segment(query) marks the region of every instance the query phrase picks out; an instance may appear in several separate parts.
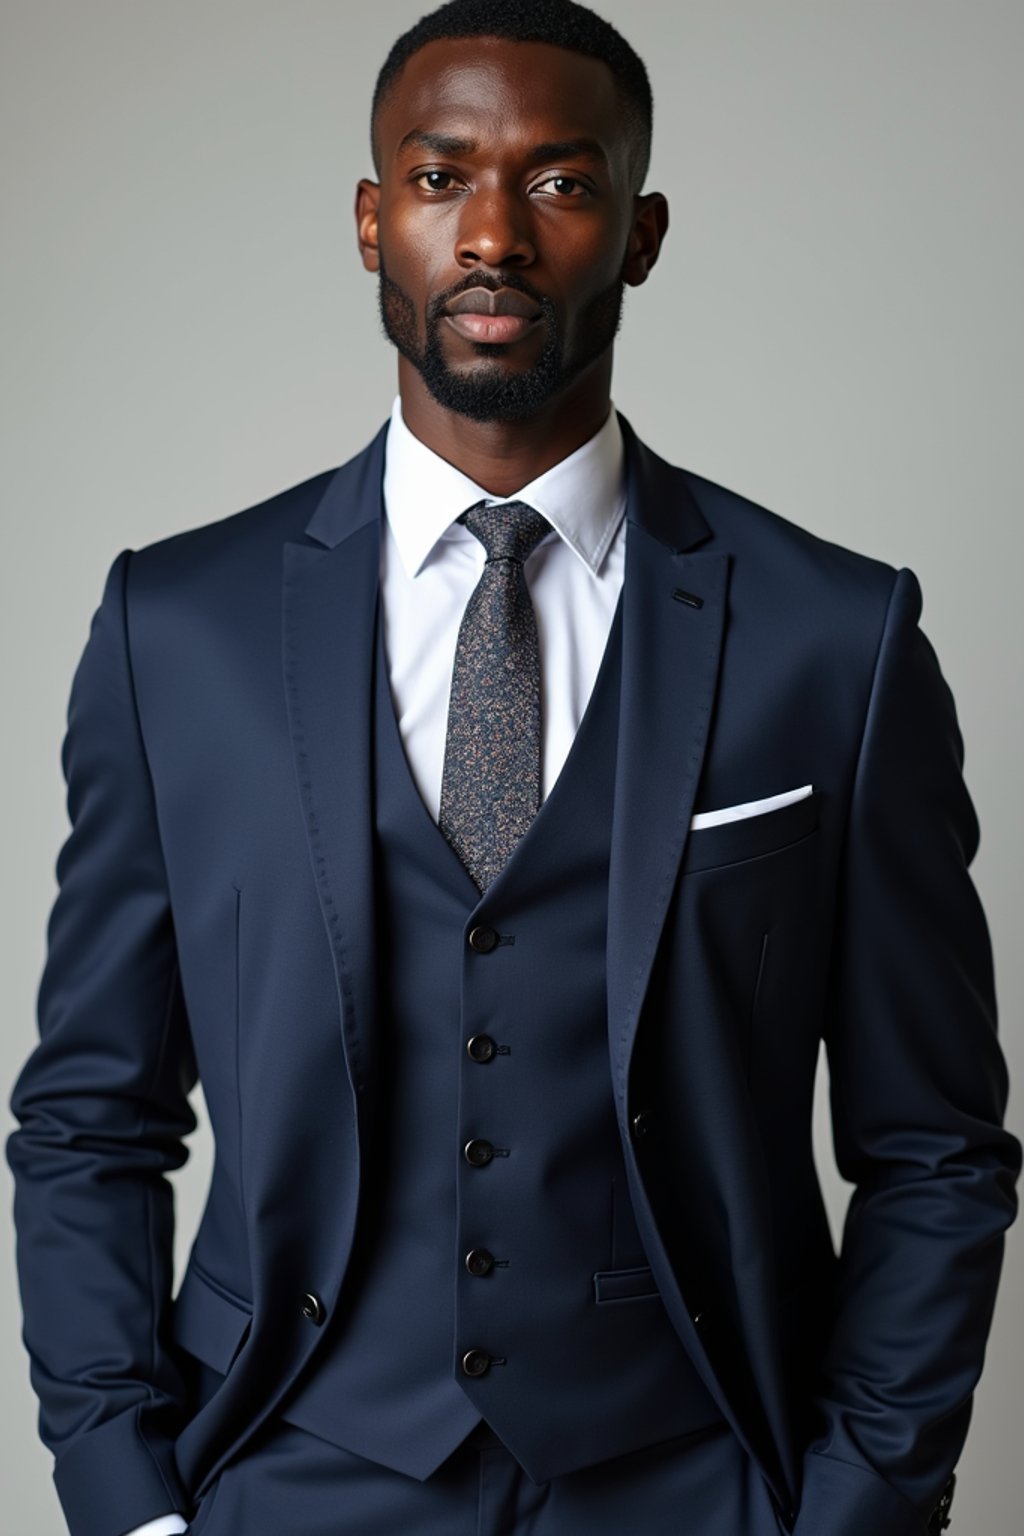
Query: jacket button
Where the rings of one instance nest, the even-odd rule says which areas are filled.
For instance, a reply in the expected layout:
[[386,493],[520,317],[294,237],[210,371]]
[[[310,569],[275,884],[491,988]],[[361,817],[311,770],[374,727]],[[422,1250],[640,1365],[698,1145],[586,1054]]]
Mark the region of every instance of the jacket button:
[[495,1054],[497,1047],[492,1037],[485,1034],[472,1037],[467,1041],[467,1052],[474,1061],[481,1063],[489,1062]]
[[651,1119],[650,1114],[646,1111],[641,1110],[634,1115],[632,1121],[632,1133],[634,1138],[639,1138],[646,1135],[650,1131]]
[[478,953],[489,953],[495,948],[498,942],[498,935],[494,929],[485,925],[478,925],[473,928],[468,937],[468,941],[471,948]]
[[494,1147],[487,1139],[475,1138],[466,1143],[464,1149],[464,1155],[467,1162],[474,1166],[483,1166],[490,1162],[494,1155]]
[[491,1272],[495,1262],[494,1257],[487,1249],[473,1249],[465,1255],[465,1267],[472,1276],[485,1276]]
[[462,1356],[461,1366],[464,1374],[471,1377],[479,1377],[487,1372],[491,1363],[491,1357],[487,1352],[479,1349],[471,1349]]
[[326,1316],[326,1310],[320,1298],[314,1293],[306,1293],[302,1300],[302,1312],[305,1317],[318,1326],[322,1324]]

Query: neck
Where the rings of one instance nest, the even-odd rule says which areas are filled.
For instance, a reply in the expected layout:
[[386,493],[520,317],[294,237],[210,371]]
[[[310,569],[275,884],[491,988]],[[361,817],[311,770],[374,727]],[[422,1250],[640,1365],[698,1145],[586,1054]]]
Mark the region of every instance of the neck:
[[538,414],[525,420],[479,422],[445,409],[429,394],[417,370],[403,357],[399,357],[399,390],[404,420],[416,437],[494,496],[509,497],[577,449],[597,432],[607,418],[610,407],[610,355],[606,367],[596,372],[588,370]]

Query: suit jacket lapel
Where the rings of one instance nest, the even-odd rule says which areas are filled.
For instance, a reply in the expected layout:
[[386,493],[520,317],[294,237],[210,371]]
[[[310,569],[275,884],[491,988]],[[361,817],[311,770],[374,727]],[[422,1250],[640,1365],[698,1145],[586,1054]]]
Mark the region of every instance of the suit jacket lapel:
[[728,555],[711,550],[691,552],[712,533],[691,494],[684,472],[667,464],[643,444],[620,414],[627,451],[627,535],[623,600],[622,684],[609,879],[607,959],[609,1044],[619,1116],[626,1130],[626,1088],[633,1043],[655,953],[686,840],[707,738],[718,676],[728,581]]
[[[694,549],[711,535],[682,471],[669,465],[642,443],[620,412],[626,450],[628,524],[623,599],[623,668],[610,867],[607,963],[610,1054],[620,1113],[624,1121],[629,1061],[653,960],[688,832],[714,700],[726,606],[728,555]],[[336,471],[304,531],[313,542],[284,545],[283,636],[286,699],[310,856],[335,969],[344,1048],[358,1103],[372,1093],[374,1066],[371,1049],[376,969],[373,905],[371,710],[386,423],[365,451]]]
[[[627,450],[627,536],[623,604],[622,680],[609,873],[607,957],[608,1028],[613,1085],[624,1145],[631,1146],[627,1089],[632,1049],[653,963],[687,839],[715,701],[726,616],[730,563],[728,553],[694,547],[712,534],[694,499],[684,472],[667,464],[640,442],[622,418]],[[758,1458],[778,1496],[784,1498],[789,1487],[761,1402],[770,1401],[777,1409],[775,1422],[783,1422],[771,1362],[756,1374],[761,1397],[746,1390],[747,1378],[723,1380],[720,1361],[711,1362],[682,1298],[635,1168],[626,1163],[638,1210],[646,1211],[653,1249],[649,1249],[669,1311],[698,1369],[742,1443]],[[771,1321],[767,1317],[750,1353],[752,1366],[765,1358],[760,1340],[771,1337]],[[732,1260],[725,1256],[722,1284],[733,1290]]]
[[283,550],[282,636],[285,690],[295,766],[312,868],[334,965],[345,1057],[357,1107],[372,1100],[375,1071],[372,1024],[376,999],[372,770],[372,683],[374,672],[374,627],[378,599],[382,480],[386,424],[364,452],[336,471],[304,531],[316,544],[286,543]]

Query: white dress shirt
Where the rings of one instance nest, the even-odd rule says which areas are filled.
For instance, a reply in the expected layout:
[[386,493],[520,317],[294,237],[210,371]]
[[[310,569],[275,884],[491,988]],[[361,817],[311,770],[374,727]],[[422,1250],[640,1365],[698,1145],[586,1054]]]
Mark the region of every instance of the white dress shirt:
[[[414,783],[433,818],[438,820],[450,686],[458,631],[465,606],[487,559],[482,543],[456,519],[477,501],[524,500],[545,516],[553,527],[530,555],[524,567],[537,621],[541,666],[541,796],[545,799],[563,766],[596,680],[623,581],[625,556],[625,487],[623,438],[614,406],[598,431],[579,448],[509,497],[493,496],[415,437],[406,424],[396,395],[387,432],[383,492],[387,526],[382,529],[380,573],[384,641],[396,718]],[[188,1529],[182,1516],[170,1513],[135,1529],[126,1536],[179,1536]]]
[[125,1536],[180,1536],[189,1529],[182,1516],[175,1514],[169,1514],[158,1518],[132,1530]]
[[509,497],[495,497],[420,441],[406,425],[396,396],[388,430],[383,488],[387,524],[381,546],[381,599],[391,691],[400,732],[414,781],[434,820],[438,820],[450,688],[458,631],[466,604],[483,571],[486,556],[482,543],[455,519],[476,502],[526,501],[549,520],[553,529],[528,557],[524,569],[537,621],[541,666],[541,798],[547,797],[566,758],[596,679],[623,580],[625,555],[624,445],[614,406],[599,430],[582,446]]

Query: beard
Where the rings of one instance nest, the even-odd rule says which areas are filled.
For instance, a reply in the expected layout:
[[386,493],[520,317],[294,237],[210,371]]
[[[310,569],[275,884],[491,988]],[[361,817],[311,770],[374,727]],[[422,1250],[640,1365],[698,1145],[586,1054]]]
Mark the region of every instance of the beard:
[[469,286],[498,286],[472,277],[436,298],[427,306],[425,343],[420,346],[414,301],[387,272],[380,252],[378,297],[381,323],[386,337],[417,370],[432,397],[445,409],[479,422],[522,420],[535,415],[611,345],[621,324],[625,284],[620,276],[586,303],[577,320],[578,343],[568,356],[552,302],[515,277],[502,279],[501,285],[527,294],[540,307],[544,337],[541,351],[529,368],[510,368],[502,358],[506,343],[473,343],[476,356],[493,360],[463,373],[449,367],[440,339],[444,305]]

